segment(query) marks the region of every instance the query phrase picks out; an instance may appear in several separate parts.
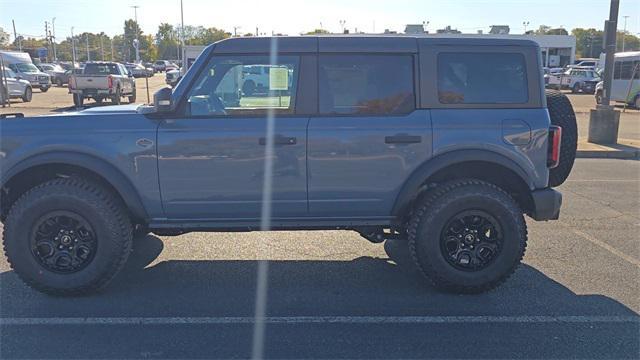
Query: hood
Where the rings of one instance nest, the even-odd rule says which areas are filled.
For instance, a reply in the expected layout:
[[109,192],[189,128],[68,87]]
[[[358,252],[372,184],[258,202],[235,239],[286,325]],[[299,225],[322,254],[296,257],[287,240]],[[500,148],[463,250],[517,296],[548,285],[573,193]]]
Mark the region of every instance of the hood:
[[128,104],[124,105],[104,106],[95,107],[73,112],[72,113],[80,115],[94,115],[101,114],[99,115],[114,114],[130,114],[137,113],[138,108],[142,104]]

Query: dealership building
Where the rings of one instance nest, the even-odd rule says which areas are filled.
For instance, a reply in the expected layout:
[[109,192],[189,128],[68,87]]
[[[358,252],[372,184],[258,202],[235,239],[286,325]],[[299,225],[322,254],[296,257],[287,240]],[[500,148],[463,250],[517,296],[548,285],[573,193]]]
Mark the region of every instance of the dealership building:
[[543,66],[550,67],[563,67],[574,63],[576,50],[576,38],[571,35],[547,35],[525,34],[509,34],[509,30],[508,26],[492,26],[489,33],[484,33],[481,31],[475,34],[463,34],[459,31],[450,27],[438,30],[433,34],[426,32],[423,25],[410,25],[405,26],[405,34],[410,35],[420,35],[428,37],[436,37],[445,35],[451,37],[468,37],[491,38],[516,39],[523,39],[532,40],[539,44],[542,54]]

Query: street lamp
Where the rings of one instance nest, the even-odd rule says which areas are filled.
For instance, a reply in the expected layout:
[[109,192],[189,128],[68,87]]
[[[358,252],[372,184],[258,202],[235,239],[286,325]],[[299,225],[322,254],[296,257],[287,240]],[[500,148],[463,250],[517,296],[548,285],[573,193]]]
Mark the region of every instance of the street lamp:
[[525,35],[527,32],[527,28],[529,24],[529,21],[523,21],[524,31]]
[[138,4],[133,6],[129,6],[134,9],[134,14],[135,24],[136,26],[134,30],[135,32],[135,38],[134,45],[136,52],[135,51],[136,58],[136,62],[139,63],[140,61],[139,50],[139,46],[138,31],[139,27],[137,17],[137,9],[139,8]]
[[53,47],[54,57],[54,61],[58,62],[57,61],[56,42],[55,29],[55,23],[56,17],[53,17],[52,20],[53,41]]
[[73,67],[75,68],[77,56],[76,58],[76,55],[75,40],[73,32],[74,28],[72,25],[71,30],[71,37],[72,47],[72,51]]
[[339,20],[340,25],[341,25],[342,31],[343,35],[344,33],[346,22],[346,20]]
[[629,18],[628,14],[627,16],[623,16],[624,20],[623,32],[622,37],[622,52],[626,51],[625,50],[625,42],[626,32],[627,18]]

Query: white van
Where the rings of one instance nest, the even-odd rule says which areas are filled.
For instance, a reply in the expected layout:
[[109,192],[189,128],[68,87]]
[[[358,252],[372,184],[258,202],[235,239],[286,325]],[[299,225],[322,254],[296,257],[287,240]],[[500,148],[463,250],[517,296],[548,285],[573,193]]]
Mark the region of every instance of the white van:
[[[612,82],[611,95],[610,97],[612,101],[623,102],[640,109],[640,51],[631,52],[616,53],[614,57],[614,69]],[[603,83],[601,82],[597,84],[595,96],[597,104],[600,104],[602,99]]]
[[51,86],[51,80],[49,75],[39,70],[33,63],[31,58],[28,53],[24,52],[4,51],[0,51],[0,57],[2,57],[2,63],[14,72],[18,80],[23,79],[29,81],[32,88],[39,88],[42,92],[46,92]]

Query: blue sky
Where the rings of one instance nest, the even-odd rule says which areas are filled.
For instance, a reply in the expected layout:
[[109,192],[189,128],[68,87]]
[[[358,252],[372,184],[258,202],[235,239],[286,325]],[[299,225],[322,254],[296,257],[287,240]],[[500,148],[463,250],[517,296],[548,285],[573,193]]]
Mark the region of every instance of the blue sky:
[[[510,24],[512,34],[524,32],[523,21],[529,21],[528,29],[533,29],[542,24],[569,29],[577,27],[589,27],[602,28],[609,11],[609,0],[451,0],[447,1],[421,0],[396,0],[392,1],[358,0],[262,0],[238,0],[232,1],[208,0],[183,0],[185,24],[221,27],[230,32],[237,26],[239,33],[254,32],[257,25],[261,33],[274,31],[293,35],[320,27],[333,31],[341,31],[340,20],[346,20],[346,28],[372,32],[381,32],[385,29],[402,31],[407,23],[429,22],[428,28],[431,32],[448,25],[465,32],[487,31],[492,24]],[[121,33],[124,19],[133,18],[134,10],[129,6],[138,5],[138,18],[144,33],[154,33],[161,22],[176,24],[180,21],[180,0],[0,0],[0,25],[5,31],[12,32],[11,19],[15,20],[18,34],[39,37],[44,36],[44,22],[56,17],[55,23],[57,39],[70,35],[72,25],[76,34],[86,31],[97,32],[103,31],[110,35]],[[627,30],[637,35],[640,31],[640,0],[621,0],[619,28],[623,27],[623,15],[628,15]]]

